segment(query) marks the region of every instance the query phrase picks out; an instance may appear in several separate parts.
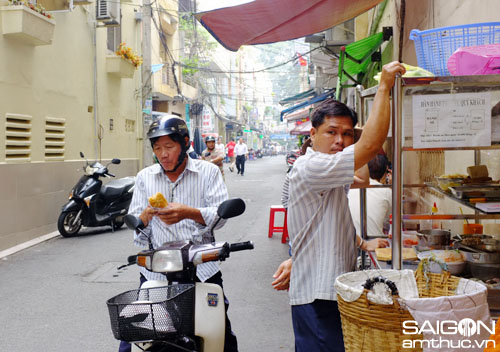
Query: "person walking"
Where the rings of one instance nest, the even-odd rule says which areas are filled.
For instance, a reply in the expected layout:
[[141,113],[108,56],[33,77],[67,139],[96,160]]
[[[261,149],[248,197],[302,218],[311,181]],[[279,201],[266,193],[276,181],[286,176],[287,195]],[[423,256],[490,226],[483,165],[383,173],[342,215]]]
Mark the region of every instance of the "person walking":
[[236,165],[238,172],[242,177],[244,174],[245,163],[248,153],[248,149],[246,144],[244,143],[243,138],[240,137],[238,143],[235,147],[234,152],[236,155]]
[[234,172],[235,162],[236,158],[235,157],[234,151],[236,144],[233,138],[232,137],[230,141],[226,146],[227,151],[227,155],[229,158],[229,163],[230,161],[229,170],[232,172]]

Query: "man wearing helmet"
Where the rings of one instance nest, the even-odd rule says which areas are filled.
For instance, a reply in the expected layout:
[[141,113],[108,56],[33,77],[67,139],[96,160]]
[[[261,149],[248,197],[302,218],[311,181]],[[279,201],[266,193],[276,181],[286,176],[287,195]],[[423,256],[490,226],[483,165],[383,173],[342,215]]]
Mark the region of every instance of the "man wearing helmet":
[[216,140],[214,136],[207,136],[205,139],[205,143],[207,148],[203,150],[202,155],[203,160],[208,161],[218,166],[224,178],[223,165],[223,160],[225,156],[224,151],[216,148]]
[[[216,165],[197,159],[191,159],[187,154],[189,146],[189,134],[185,121],[175,115],[166,115],[153,122],[147,134],[152,146],[154,155],[157,163],[142,170],[137,174],[136,185],[128,213],[139,216],[145,226],[145,233],[149,234],[153,247],[158,249],[164,242],[179,240],[191,240],[196,243],[207,243],[213,240],[208,230],[218,219],[217,208],[223,201],[228,199],[228,193],[221,174]],[[222,278],[218,263],[214,262],[197,265],[197,279],[202,282],[216,283],[222,287]],[[231,326],[226,313],[226,330],[224,351],[237,351],[237,341],[231,330]],[[168,205],[161,209],[154,209],[148,203],[148,198],[156,194],[160,191],[168,201]],[[141,284],[147,280],[165,280],[164,275],[141,268],[140,280]],[[148,237],[141,233],[134,233],[134,243],[140,247],[148,247]],[[130,351],[129,343],[121,342],[120,351]],[[220,228],[226,223],[222,219],[215,228]],[[224,297],[227,312],[229,301]]]

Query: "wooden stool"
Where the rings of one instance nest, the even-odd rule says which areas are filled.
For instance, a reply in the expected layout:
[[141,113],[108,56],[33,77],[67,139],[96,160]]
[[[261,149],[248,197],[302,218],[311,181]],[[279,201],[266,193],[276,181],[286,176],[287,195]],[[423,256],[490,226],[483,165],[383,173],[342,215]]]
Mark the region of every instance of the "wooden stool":
[[[278,205],[274,205],[270,207],[270,212],[269,227],[268,238],[272,238],[274,232],[282,233],[282,237],[281,242],[285,244],[288,238],[287,223],[287,210],[283,207]],[[278,212],[283,212],[284,214],[284,222],[283,226],[275,226],[275,214]]]

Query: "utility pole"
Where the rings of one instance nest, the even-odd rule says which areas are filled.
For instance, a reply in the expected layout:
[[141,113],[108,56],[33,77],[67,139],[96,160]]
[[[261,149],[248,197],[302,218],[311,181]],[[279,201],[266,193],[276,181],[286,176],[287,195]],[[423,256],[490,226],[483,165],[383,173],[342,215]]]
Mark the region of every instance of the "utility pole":
[[152,165],[153,161],[152,154],[152,149],[147,137],[147,132],[152,121],[152,86],[151,81],[152,77],[151,64],[151,18],[152,12],[150,0],[143,0],[142,15],[142,54],[143,58],[142,71],[142,94],[143,138],[143,167]]

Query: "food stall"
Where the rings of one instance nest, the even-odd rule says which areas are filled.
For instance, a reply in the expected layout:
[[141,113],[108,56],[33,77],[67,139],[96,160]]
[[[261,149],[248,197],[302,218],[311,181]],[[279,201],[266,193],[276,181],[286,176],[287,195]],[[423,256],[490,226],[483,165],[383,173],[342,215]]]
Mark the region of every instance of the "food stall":
[[[379,257],[379,266],[396,269],[415,268],[419,254],[432,250],[441,255],[454,275],[484,282],[488,287],[488,302],[493,316],[498,316],[500,311],[500,286],[496,281],[500,276],[500,256],[498,226],[500,215],[500,186],[498,182],[500,174],[500,78],[497,74],[477,76],[453,76],[406,78],[397,78],[393,93],[392,108],[393,112],[392,127],[389,134],[390,145],[388,153],[392,157],[393,169],[392,253],[387,257]],[[366,121],[377,87],[358,91],[359,113],[361,125]],[[362,224],[366,215],[366,196],[361,191],[362,235],[366,237],[366,227]],[[411,246],[402,244],[407,233],[418,234],[418,244]],[[461,254],[460,258],[454,257],[455,249]],[[439,252],[435,250],[444,250],[449,252]]]

